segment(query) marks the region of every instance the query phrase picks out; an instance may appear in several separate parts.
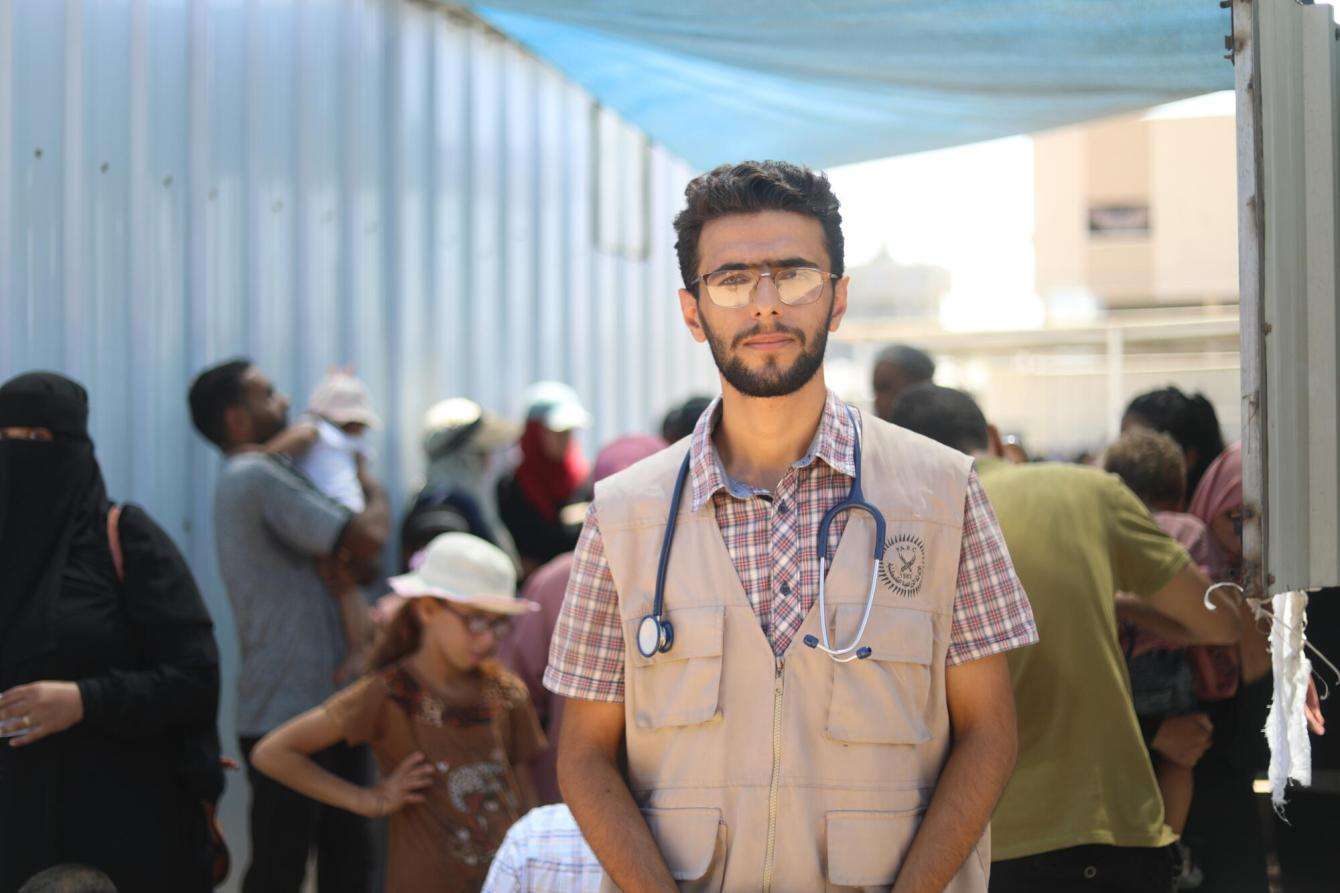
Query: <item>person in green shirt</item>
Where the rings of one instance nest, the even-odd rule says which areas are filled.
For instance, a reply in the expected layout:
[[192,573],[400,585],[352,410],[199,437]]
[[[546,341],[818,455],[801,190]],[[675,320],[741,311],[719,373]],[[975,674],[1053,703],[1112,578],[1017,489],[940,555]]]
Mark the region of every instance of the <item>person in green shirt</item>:
[[[1008,655],[1019,725],[1019,759],[992,819],[993,861],[991,891],[1172,891],[1174,880],[1173,832],[1167,827],[1156,779],[1132,703],[1129,678],[1117,638],[1114,595],[1120,590],[1140,596],[1152,619],[1180,623],[1191,642],[1235,642],[1240,632],[1239,615],[1230,610],[1207,611],[1201,601],[1210,583],[1117,477],[1093,468],[1055,463],[1008,464],[999,458],[999,439],[972,398],[963,392],[927,384],[906,390],[894,405],[888,420],[976,457],[978,474],[996,513],[1018,575],[1030,599],[1039,632],[1039,643]],[[1175,760],[1193,759],[1209,744],[1204,717],[1171,717],[1154,734],[1151,747]]]

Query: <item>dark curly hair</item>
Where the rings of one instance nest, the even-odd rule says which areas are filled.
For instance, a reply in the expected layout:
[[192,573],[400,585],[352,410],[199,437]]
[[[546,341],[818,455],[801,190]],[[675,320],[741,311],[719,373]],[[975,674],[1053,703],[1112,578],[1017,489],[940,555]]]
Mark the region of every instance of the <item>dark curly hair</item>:
[[794,212],[815,218],[822,225],[831,271],[841,277],[844,269],[844,245],[839,204],[825,175],[803,166],[781,161],[747,161],[718,167],[691,180],[685,188],[686,207],[675,217],[676,249],[682,278],[686,288],[697,278],[699,238],[704,225],[709,221],[723,216],[773,210]]
[[1143,393],[1134,398],[1123,413],[1122,428],[1126,428],[1133,424],[1167,434],[1175,440],[1187,456],[1186,493],[1194,494],[1197,485],[1209,466],[1225,447],[1217,415],[1211,403],[1202,393],[1188,395],[1174,386]]
[[1107,471],[1118,475],[1130,490],[1153,510],[1163,509],[1180,510],[1186,495],[1186,467],[1182,450],[1170,436],[1154,431],[1136,428],[1129,431],[1108,447],[1103,456],[1102,467]]

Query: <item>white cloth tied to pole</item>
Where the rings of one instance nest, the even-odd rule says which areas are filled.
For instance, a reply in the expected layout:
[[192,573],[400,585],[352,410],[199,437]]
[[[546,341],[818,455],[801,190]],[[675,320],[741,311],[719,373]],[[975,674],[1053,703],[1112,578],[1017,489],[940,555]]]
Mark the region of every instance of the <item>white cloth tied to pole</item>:
[[1273,697],[1265,727],[1271,755],[1268,774],[1273,808],[1279,813],[1283,808],[1287,783],[1292,780],[1306,786],[1311,784],[1311,760],[1305,704],[1312,667],[1306,653],[1305,638],[1307,596],[1305,592],[1286,592],[1272,596],[1273,619],[1269,636],[1273,670]]

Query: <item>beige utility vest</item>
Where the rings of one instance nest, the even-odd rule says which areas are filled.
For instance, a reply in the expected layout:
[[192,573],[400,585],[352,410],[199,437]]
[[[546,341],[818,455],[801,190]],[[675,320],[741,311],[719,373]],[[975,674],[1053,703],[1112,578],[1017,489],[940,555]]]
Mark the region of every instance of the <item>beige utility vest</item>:
[[[647,660],[636,647],[638,621],[651,611],[666,515],[687,440],[597,485],[596,512],[624,626],[626,742],[629,786],[673,875],[684,890],[715,891],[886,889],[894,881],[938,780],[950,743],[945,677],[970,458],[875,418],[863,425],[862,485],[866,500],[882,511],[887,523],[886,550],[863,643],[871,648],[871,658],[840,664],[802,642],[806,635],[821,636],[818,598],[783,658],[776,658],[734,569],[709,502],[690,512],[691,492],[685,492],[666,579],[664,609],[675,630],[672,650]],[[863,611],[873,568],[874,527],[866,513],[852,512],[827,576],[826,595],[834,648],[850,643]],[[986,891],[990,860],[988,831],[949,885],[950,891]],[[800,531],[813,542],[817,530]]]

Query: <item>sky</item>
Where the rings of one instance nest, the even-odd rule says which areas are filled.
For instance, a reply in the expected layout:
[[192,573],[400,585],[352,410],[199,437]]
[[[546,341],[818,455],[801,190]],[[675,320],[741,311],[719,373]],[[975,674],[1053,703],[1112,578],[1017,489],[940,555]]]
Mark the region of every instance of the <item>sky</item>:
[[[848,268],[861,265],[875,256],[883,244],[900,263],[931,263],[950,270],[952,289],[942,308],[941,324],[949,330],[1033,328],[1046,322],[1042,300],[1034,292],[1034,179],[1032,139],[1022,136],[833,168],[827,172],[842,206]],[[1159,117],[1194,117],[1232,113],[1232,91],[1197,97],[1153,109],[1148,114]]]

